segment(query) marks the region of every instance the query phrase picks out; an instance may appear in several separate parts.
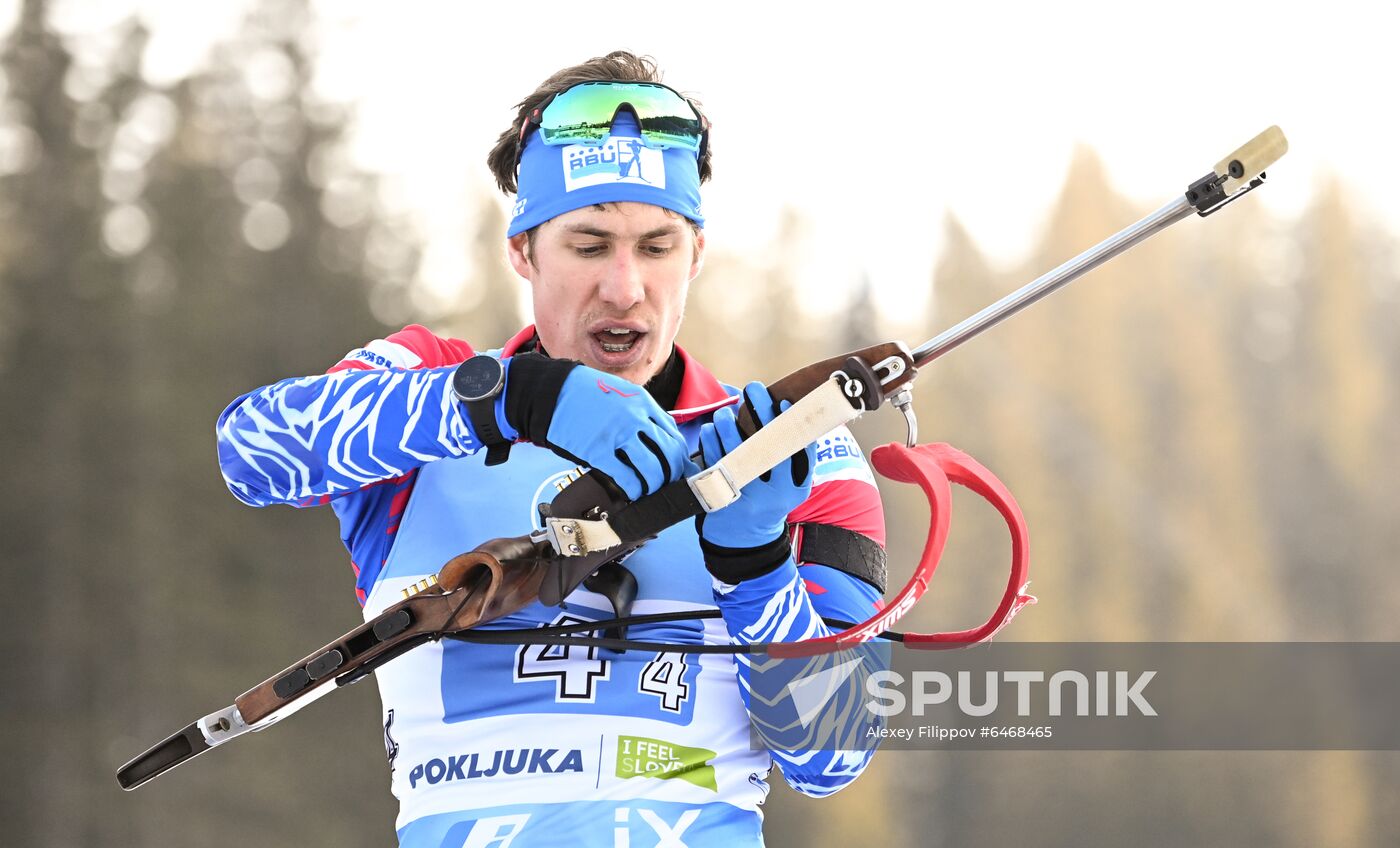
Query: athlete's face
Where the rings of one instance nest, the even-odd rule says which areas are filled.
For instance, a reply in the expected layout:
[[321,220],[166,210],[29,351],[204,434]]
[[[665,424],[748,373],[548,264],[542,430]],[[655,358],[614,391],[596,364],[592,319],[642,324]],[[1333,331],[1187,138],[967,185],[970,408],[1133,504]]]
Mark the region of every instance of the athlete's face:
[[701,270],[704,245],[703,232],[697,237],[688,220],[658,206],[635,202],[616,202],[574,210],[539,225],[532,250],[533,262],[526,256],[526,235],[522,233],[508,240],[508,253],[514,269],[531,283],[536,326],[542,345],[551,356],[574,360],[644,385],[665,364],[682,320],[689,283]]

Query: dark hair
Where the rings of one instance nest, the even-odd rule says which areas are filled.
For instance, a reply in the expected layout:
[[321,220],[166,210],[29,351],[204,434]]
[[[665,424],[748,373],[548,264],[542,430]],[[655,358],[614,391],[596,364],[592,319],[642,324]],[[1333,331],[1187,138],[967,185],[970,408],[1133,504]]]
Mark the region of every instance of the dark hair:
[[[652,57],[636,55],[626,51],[614,51],[604,56],[591,59],[581,64],[563,69],[552,75],[533,92],[517,104],[517,114],[509,129],[502,133],[486,161],[500,189],[508,195],[516,193],[520,130],[529,114],[549,97],[583,81],[614,80],[662,83],[662,75]],[[698,162],[700,183],[705,182],[711,176],[709,143]],[[699,110],[699,102],[689,97]]]

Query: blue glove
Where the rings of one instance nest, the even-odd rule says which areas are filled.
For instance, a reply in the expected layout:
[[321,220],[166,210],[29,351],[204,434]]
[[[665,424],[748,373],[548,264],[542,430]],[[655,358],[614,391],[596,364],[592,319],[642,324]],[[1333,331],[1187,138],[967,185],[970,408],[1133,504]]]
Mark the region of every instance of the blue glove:
[[[708,543],[707,562],[713,547],[729,550],[769,547],[780,538],[786,541],[786,516],[809,496],[811,485],[811,471],[815,461],[814,447],[810,445],[742,488],[739,499],[720,510],[696,518],[702,542]],[[739,445],[742,440],[733,407],[725,407],[715,413],[711,422],[702,426],[700,444],[706,468]],[[762,383],[751,382],[744,390],[745,403],[760,425],[765,425],[791,404],[784,401],[779,409]]]
[[631,501],[698,470],[689,459],[686,443],[669,414],[662,410],[641,386],[570,360],[559,360],[532,353],[509,357],[506,386],[501,401],[504,420],[519,436],[549,449],[566,459],[595,469],[612,480]]

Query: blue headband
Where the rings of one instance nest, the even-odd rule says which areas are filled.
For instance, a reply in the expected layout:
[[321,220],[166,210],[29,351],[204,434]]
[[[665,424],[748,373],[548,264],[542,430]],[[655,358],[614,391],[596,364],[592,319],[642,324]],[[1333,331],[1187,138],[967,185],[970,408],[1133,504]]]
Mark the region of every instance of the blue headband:
[[527,137],[519,169],[517,198],[507,236],[513,236],[564,213],[590,205],[619,201],[637,201],[670,209],[702,226],[697,153],[683,148],[652,149],[643,145],[635,117],[628,110],[620,110],[614,118],[611,135],[600,145],[546,145],[536,130]]

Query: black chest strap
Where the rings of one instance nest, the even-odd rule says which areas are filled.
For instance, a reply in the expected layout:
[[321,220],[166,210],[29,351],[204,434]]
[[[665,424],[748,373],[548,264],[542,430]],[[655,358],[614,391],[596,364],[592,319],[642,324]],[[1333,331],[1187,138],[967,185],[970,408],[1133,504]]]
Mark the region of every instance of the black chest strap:
[[885,549],[868,536],[834,525],[814,523],[800,523],[793,526],[798,530],[795,554],[796,562],[825,565],[856,577],[876,588],[883,597],[887,583],[887,561]]

